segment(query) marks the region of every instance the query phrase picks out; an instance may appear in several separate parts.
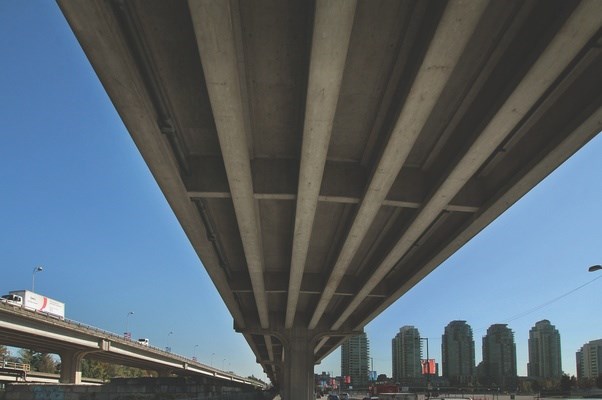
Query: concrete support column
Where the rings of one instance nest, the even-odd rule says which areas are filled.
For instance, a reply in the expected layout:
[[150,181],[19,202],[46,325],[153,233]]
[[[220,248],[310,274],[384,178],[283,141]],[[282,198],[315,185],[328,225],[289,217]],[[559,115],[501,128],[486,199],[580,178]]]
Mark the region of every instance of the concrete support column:
[[61,360],[60,383],[66,383],[81,384],[81,362],[83,358],[88,352],[82,351],[64,351],[59,354]]
[[302,326],[294,327],[286,332],[284,345],[285,355],[283,373],[283,381],[281,387],[281,392],[282,400],[313,400],[314,376],[314,359],[312,337],[309,330]]

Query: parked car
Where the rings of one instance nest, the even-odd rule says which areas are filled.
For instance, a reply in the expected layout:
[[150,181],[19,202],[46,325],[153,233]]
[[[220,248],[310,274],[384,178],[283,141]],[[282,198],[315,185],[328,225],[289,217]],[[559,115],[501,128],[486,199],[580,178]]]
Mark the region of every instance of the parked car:
[[340,400],[349,400],[349,394],[347,393],[344,393],[340,394]]
[[336,394],[329,394],[328,396],[328,400],[340,400],[339,396]]

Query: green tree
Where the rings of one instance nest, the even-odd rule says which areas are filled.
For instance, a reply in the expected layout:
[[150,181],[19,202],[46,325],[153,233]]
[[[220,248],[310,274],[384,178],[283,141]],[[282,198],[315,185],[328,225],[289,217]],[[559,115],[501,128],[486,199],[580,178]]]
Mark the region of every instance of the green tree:
[[53,359],[51,355],[46,353],[38,353],[36,358],[37,368],[38,372],[53,373],[58,373],[57,366],[57,362]]
[[40,372],[55,373],[57,372],[57,364],[50,354],[37,352],[33,350],[29,349],[21,349],[19,352],[19,362],[30,365],[31,370]]
[[34,369],[34,365],[35,361],[34,359],[35,355],[35,351],[28,349],[20,349],[19,352],[19,362],[25,364],[29,364],[31,367],[33,371]]
[[81,371],[82,369],[82,376],[85,377],[105,380],[108,376],[107,367],[106,369],[107,364],[100,362],[96,360],[92,360],[84,358],[82,361]]
[[563,374],[560,381],[560,389],[563,391],[568,391],[571,389],[573,382],[571,378],[567,374]]
[[10,354],[6,346],[2,345],[0,345],[0,360],[7,360],[10,356]]
[[103,362],[96,360],[83,358],[82,363],[82,376],[90,378],[101,379],[107,381],[115,377],[135,377],[154,376],[153,372],[148,371],[136,368]]
[[583,377],[578,380],[578,387],[582,389],[588,389],[592,387],[593,387],[594,383],[591,378],[585,378]]

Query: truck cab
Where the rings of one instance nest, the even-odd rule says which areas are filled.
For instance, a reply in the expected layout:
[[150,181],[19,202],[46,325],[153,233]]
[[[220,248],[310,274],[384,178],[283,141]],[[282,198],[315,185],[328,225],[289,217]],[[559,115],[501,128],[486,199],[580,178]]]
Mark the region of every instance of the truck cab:
[[21,306],[23,305],[23,297],[15,294],[6,294],[8,295],[4,295],[1,297],[1,301],[10,304]]

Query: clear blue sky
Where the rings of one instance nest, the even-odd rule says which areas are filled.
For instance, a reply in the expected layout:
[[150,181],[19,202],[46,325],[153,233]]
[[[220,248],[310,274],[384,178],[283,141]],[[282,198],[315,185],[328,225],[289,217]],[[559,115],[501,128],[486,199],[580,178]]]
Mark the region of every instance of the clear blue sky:
[[[134,311],[128,322],[134,337],[148,337],[153,345],[163,347],[169,344],[176,353],[198,357],[200,361],[244,375],[264,376],[245,340],[232,330],[232,320],[220,298],[120,120],[57,6],[51,1],[0,0],[0,185],[0,263],[1,267],[0,292],[30,288],[33,268],[41,264],[45,270],[36,275],[36,291],[65,302],[67,317],[118,333],[124,332],[128,311]],[[430,355],[440,363],[441,334],[451,320],[465,320],[473,327],[477,362],[481,360],[481,338],[492,323],[508,323],[515,334],[519,375],[526,375],[528,330],[539,320],[548,318],[561,333],[564,372],[575,375],[575,353],[585,342],[602,338],[602,272],[587,273],[587,266],[602,263],[602,134],[596,138],[424,280],[366,327],[377,372],[391,374],[391,340],[402,325],[415,325],[423,337],[430,337]],[[340,354],[338,349],[314,370],[340,373]],[[556,301],[542,305],[594,279],[589,284]]]

